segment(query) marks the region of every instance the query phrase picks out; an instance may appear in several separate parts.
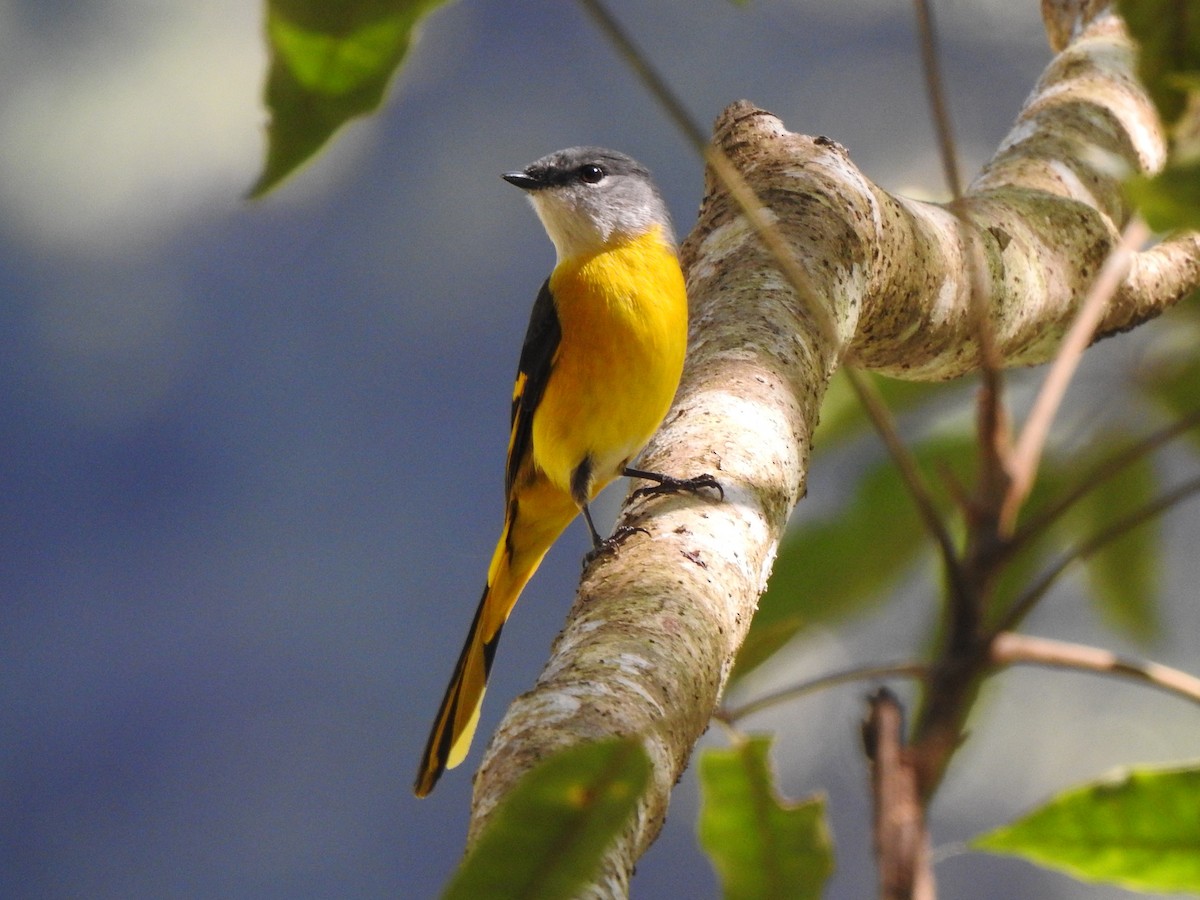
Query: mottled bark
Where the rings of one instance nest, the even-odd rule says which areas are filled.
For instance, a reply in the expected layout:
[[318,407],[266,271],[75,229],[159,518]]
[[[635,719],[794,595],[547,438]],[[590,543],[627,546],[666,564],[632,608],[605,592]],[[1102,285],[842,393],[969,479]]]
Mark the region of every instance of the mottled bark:
[[[1151,105],[1133,76],[1132,51],[1119,20],[1104,13],[1077,28],[1066,0],[1047,2],[1048,29],[1061,52],[1047,69],[1009,136],[956,208],[890,196],[864,176],[835,141],[789,133],[777,118],[744,102],[727,108],[716,124],[714,141],[757,192],[836,324],[835,334],[817,326],[711,171],[699,220],[682,248],[693,315],[688,361],[675,406],[639,465],[684,476],[710,472],[722,482],[726,499],[685,495],[639,499],[627,504],[621,523],[647,529],[589,567],[566,625],[534,689],[514,702],[488,748],[475,784],[472,840],[511,785],[537,761],[571,744],[613,734],[641,734],[655,771],[635,819],[616,843],[588,897],[624,897],[635,861],[658,834],[674,786],[707,724],[764,588],[789,514],[804,492],[811,440],[828,380],[844,360],[894,376],[941,380],[973,371],[979,363],[971,301],[971,257],[981,274],[997,350],[1007,365],[1048,360],[1129,215],[1118,186],[1122,171],[1152,171],[1163,162],[1164,140]],[[1101,334],[1130,328],[1170,306],[1200,282],[1200,245],[1193,234],[1139,255],[1101,325]]]

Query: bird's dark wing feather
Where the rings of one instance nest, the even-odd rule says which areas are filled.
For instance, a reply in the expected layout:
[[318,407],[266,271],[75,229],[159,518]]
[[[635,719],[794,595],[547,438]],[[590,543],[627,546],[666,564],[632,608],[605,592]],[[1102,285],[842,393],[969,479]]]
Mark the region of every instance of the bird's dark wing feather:
[[561,327],[547,278],[543,284],[536,299],[522,347],[512,401],[510,440],[506,473],[506,495],[510,496],[517,473],[530,451],[533,416],[545,390],[561,338]]

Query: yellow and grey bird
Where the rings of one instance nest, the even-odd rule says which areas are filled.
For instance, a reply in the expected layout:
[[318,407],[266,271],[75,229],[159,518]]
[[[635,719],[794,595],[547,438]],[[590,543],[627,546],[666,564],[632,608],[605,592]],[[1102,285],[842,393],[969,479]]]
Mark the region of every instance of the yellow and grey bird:
[[483,595],[429,737],[414,787],[417,796],[427,796],[444,770],[461,764],[469,748],[501,630],[520,594],[554,541],[582,510],[597,550],[605,546],[592,521],[588,504],[608,484],[622,474],[655,482],[648,492],[722,488],[709,474],[683,480],[628,467],[662,422],[676,392],[684,360],[687,330],[687,296],[667,209],[646,168],[622,153],[594,147],[575,147],[554,153],[502,178],[526,192],[557,251],[556,265],[537,296],[522,348],[513,392],[507,461],[505,523],[491,561]]

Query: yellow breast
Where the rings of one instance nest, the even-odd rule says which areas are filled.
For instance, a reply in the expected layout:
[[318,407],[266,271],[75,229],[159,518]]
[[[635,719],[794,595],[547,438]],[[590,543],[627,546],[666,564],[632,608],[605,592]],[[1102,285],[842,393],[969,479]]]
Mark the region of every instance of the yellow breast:
[[593,495],[620,473],[620,468],[639,452],[660,425],[676,392],[683,365],[687,333],[687,302],[684,281],[674,249],[657,228],[643,236],[582,259],[560,261],[549,282],[563,334],[550,377],[532,424],[532,460],[556,486],[569,491],[572,473],[584,458],[590,456],[593,474]]

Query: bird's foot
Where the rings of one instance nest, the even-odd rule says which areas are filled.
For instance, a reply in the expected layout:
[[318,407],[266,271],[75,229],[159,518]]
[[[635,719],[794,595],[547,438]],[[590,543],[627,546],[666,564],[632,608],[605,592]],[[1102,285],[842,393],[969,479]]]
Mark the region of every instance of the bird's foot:
[[600,557],[616,553],[622,543],[635,533],[639,532],[648,536],[651,534],[647,529],[637,526],[622,525],[615,529],[612,534],[595,545],[592,550],[585,554],[583,561],[584,570],[593,562]]
[[[724,501],[724,489],[715,477],[707,473],[690,478],[679,478],[655,473],[651,479],[657,483],[635,490],[632,495],[632,499],[661,494],[671,494],[685,492],[695,494],[706,489],[716,490],[720,499]],[[634,477],[646,477],[646,474],[639,473]]]

